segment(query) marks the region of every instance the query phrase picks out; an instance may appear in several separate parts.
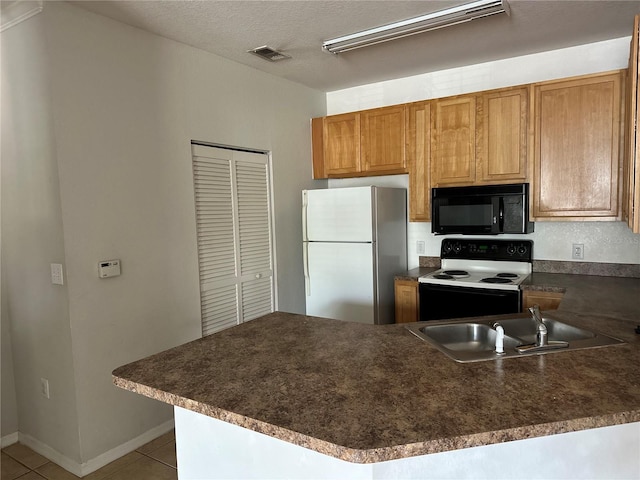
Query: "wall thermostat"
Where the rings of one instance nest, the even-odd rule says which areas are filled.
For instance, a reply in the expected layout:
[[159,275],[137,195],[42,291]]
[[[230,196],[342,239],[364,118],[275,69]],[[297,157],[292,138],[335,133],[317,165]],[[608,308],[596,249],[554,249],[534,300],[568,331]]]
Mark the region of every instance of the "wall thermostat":
[[98,262],[99,278],[106,278],[115,276],[119,276],[121,273],[120,259],[104,261]]

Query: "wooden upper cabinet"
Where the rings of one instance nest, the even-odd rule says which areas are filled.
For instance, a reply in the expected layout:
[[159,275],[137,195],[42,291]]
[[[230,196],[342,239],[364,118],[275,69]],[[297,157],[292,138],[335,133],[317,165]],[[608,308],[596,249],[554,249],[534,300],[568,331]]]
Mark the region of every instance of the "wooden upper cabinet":
[[437,100],[432,104],[436,107],[432,113],[432,135],[431,164],[432,186],[442,186],[454,184],[470,184],[474,182],[476,169],[475,127],[476,115],[475,96],[465,96]]
[[490,92],[477,96],[476,142],[477,148],[476,177],[477,183],[501,183],[524,182],[527,177],[528,104],[529,99],[529,87],[521,87]]
[[634,28],[631,41],[629,65],[627,73],[626,93],[627,99],[627,108],[626,113],[624,174],[623,181],[624,188],[623,195],[623,216],[634,233],[640,233],[640,139],[638,133],[638,122],[640,118],[640,96],[638,79],[640,63],[640,53],[639,49],[640,39],[640,15],[636,15],[634,23]]
[[640,233],[640,141],[637,128],[640,106],[638,87],[639,43],[639,15],[635,20],[628,73],[617,71],[412,103],[312,119],[313,163],[313,178],[334,178],[409,173],[409,221],[430,221],[431,187],[530,182],[532,220],[626,220],[635,233]]
[[324,118],[323,135],[324,173],[327,176],[342,176],[349,174],[357,173],[361,171],[360,128],[360,112],[329,116]]
[[563,81],[545,82],[534,86],[535,123],[534,128],[533,213],[534,218],[561,219],[614,219],[619,216],[618,201],[618,186],[621,110],[621,83],[623,71],[612,73],[591,75]]
[[407,173],[405,149],[406,145],[405,105],[394,106],[312,119],[313,163],[314,178],[333,178]]
[[406,173],[405,138],[405,105],[399,105],[390,107],[380,108],[361,112],[361,152],[363,160],[363,171],[370,173],[388,174],[393,173]]
[[409,219],[414,222],[421,221],[430,221],[431,205],[431,181],[430,168],[431,134],[431,102],[417,102],[408,105],[406,110],[407,140],[407,159],[409,175]]
[[326,178],[324,160],[324,118],[319,117],[317,118],[312,118],[311,122],[312,144],[312,178],[317,179]]

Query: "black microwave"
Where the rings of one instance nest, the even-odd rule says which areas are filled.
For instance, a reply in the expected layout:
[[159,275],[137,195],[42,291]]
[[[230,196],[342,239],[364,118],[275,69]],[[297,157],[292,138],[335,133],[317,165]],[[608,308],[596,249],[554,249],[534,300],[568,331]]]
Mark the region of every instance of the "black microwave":
[[515,184],[432,188],[432,232],[436,234],[522,234],[534,232],[533,222],[529,222],[529,183]]

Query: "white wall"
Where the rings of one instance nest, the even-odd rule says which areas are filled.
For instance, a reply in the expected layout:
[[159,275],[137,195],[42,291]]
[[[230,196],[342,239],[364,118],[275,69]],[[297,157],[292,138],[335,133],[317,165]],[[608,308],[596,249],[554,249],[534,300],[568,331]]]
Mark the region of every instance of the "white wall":
[[[1,445],[3,448],[8,441],[13,441],[18,431],[18,418],[15,385],[11,336],[6,289],[6,283],[4,279],[5,272],[2,268],[2,255],[0,254],[0,365],[0,433]],[[2,214],[1,210],[2,202],[2,185],[0,181],[0,232],[2,228],[1,222]],[[0,178],[2,170],[2,155],[0,155]],[[2,239],[0,235],[0,252],[2,252]],[[0,139],[3,145],[5,138]],[[2,72],[6,71],[3,64]],[[0,85],[4,83],[3,77]],[[0,95],[4,94],[3,90]]]
[[[43,16],[38,15],[2,33],[2,169],[1,173],[2,185],[2,316],[3,330],[10,325],[17,404],[17,418],[21,432],[45,443],[58,452],[76,461],[80,460],[78,427],[67,286],[51,285],[49,263],[63,263],[65,257],[51,102],[49,92],[49,77]],[[50,381],[50,400],[40,394],[40,377]],[[3,350],[3,408],[4,404],[5,371]]]
[[603,71],[627,68],[630,42],[630,36],[601,42],[461,67],[339,90],[327,93],[327,113],[331,115],[358,110],[467,93]]
[[[10,320],[8,315],[7,296],[4,290],[6,282],[1,281],[0,288],[2,292],[0,298],[0,352],[1,356],[0,387],[0,437],[2,440],[2,448],[7,443],[14,441],[18,431],[18,419],[13,360],[12,346],[10,326]],[[1,263],[3,263],[0,258],[0,274],[4,276]],[[0,249],[2,248],[0,240]]]
[[[15,183],[15,202],[5,202],[5,186],[19,179],[2,176],[3,207],[10,203],[10,222],[25,231],[22,237],[4,228],[5,216],[3,211],[3,239],[21,251],[7,275],[21,431],[29,422],[21,411],[34,411],[33,435],[82,464],[159,425],[173,415],[168,406],[116,388],[111,384],[111,371],[118,366],[200,336],[199,294],[190,141],[195,140],[260,149],[272,152],[278,299],[279,310],[303,313],[300,190],[327,185],[311,180],[311,146],[309,118],[326,114],[324,94],[85,11],[63,2],[44,2],[44,12],[2,33],[2,46],[8,50],[7,60],[30,64],[28,71],[9,70],[7,83],[21,90],[2,97],[16,99],[13,112],[2,106],[4,137],[5,118],[22,118],[25,130],[16,138],[15,151],[8,151],[9,163],[26,174]],[[45,410],[38,389],[40,376],[50,375],[52,395],[69,395],[68,408],[74,411],[66,429],[75,430],[75,440],[58,447],[51,436],[59,432],[38,413]],[[15,303],[37,304],[44,314],[51,306],[41,299],[51,290],[69,310],[55,319],[36,319],[14,308]],[[97,261],[115,258],[122,259],[122,276],[101,280],[97,275]],[[50,286],[47,273],[51,262],[65,263],[66,287]],[[41,201],[41,215],[25,216],[28,204],[42,197],[42,185],[32,182],[41,178],[47,194]],[[45,105],[46,125],[35,114],[23,119],[24,109]],[[29,79],[37,79],[40,94],[35,97],[22,84]],[[34,155],[34,164],[23,165],[25,155],[36,150],[47,155]],[[63,370],[67,382],[44,370]],[[29,332],[29,341],[21,339],[21,328]],[[64,341],[50,342],[64,335]],[[57,355],[46,354],[53,347]]]
[[[469,66],[355,87],[327,93],[327,114],[334,114],[497,88],[604,71],[626,68],[628,60],[630,37]],[[640,235],[635,235],[621,222],[535,222],[535,233],[519,237],[535,240],[534,257],[538,259],[571,261],[571,243],[584,243],[584,261],[640,264]],[[409,222],[408,227],[409,268],[417,266],[416,240],[426,241],[426,256],[439,256],[441,237],[431,234],[431,223]],[[329,180],[330,188],[355,185],[406,186],[408,182],[406,175],[395,179],[391,177],[368,177],[363,179]]]

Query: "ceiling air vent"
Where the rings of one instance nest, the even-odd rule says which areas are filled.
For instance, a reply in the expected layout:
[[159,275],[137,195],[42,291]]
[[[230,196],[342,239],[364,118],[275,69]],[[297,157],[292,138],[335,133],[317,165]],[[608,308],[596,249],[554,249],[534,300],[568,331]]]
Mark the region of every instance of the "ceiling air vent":
[[275,62],[291,58],[290,56],[283,53],[275,50],[267,46],[263,46],[248,51],[248,53],[251,53],[259,57],[272,62]]

